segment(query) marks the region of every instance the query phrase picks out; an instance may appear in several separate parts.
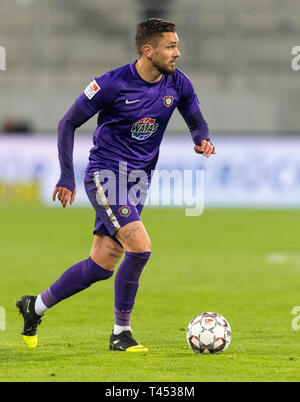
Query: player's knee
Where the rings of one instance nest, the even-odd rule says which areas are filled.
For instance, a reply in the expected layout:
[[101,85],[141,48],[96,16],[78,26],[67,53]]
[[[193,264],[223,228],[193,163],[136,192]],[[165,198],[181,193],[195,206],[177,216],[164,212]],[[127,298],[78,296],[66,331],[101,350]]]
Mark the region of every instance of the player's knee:
[[93,260],[100,266],[109,271],[114,271],[117,264],[122,256],[124,251],[122,247],[121,247],[113,241],[103,236],[95,236],[94,243],[90,255]]
[[145,252],[125,252],[125,258],[128,264],[129,263],[130,263],[132,270],[132,281],[136,280],[137,281],[149,259],[151,255],[151,251],[147,251]]
[[110,253],[109,253],[106,255],[105,256],[103,255],[99,257],[96,255],[91,255],[91,256],[97,265],[108,271],[112,271],[113,272],[123,254],[123,252],[119,252],[121,253],[114,253],[116,254]]
[[147,240],[147,249],[144,251],[149,252],[151,253],[152,245],[150,238]]
[[152,244],[151,243],[150,238],[149,240],[144,246],[142,251],[139,252],[147,252],[151,253]]
[[138,241],[135,245],[135,243],[129,245],[131,246],[127,247],[126,251],[128,251],[136,253],[147,253],[147,252],[151,253],[151,249],[152,245],[150,239],[146,239],[148,240],[138,243]]

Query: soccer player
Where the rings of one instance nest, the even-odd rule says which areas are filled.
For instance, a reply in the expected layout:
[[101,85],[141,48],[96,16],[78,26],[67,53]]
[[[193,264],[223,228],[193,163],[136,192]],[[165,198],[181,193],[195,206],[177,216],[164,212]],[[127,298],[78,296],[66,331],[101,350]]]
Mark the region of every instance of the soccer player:
[[[58,130],[58,146],[61,175],[53,193],[53,201],[57,198],[65,209],[68,203],[73,204],[76,193],[73,165],[74,131],[98,112],[98,124],[93,137],[94,146],[91,150],[85,178],[85,188],[89,199],[96,212],[93,244],[88,258],[75,264],[65,271],[57,281],[37,296],[23,296],[17,302],[17,306],[24,319],[23,337],[29,348],[37,347],[37,328],[45,312],[59,302],[87,288],[95,282],[110,279],[119,260],[125,254],[116,274],[114,285],[115,294],[114,317],[114,325],[109,344],[111,350],[131,352],[146,352],[147,348],[138,343],[133,337],[130,324],[130,319],[139,285],[139,279],[151,253],[151,242],[140,217],[143,207],[142,203],[129,196],[130,191],[135,183],[127,180],[132,172],[137,170],[145,172],[144,179],[140,181],[139,191],[145,196],[151,180],[151,173],[155,168],[158,158],[160,144],[173,111],[177,107],[187,124],[195,144],[194,151],[208,157],[216,152],[210,141],[208,126],[201,113],[197,96],[190,80],[183,72],[176,68],[176,61],[180,54],[178,47],[179,40],[173,23],[154,18],[138,23],[136,35],[137,60],[94,79],[77,99],[59,123]],[[109,175],[115,179],[115,200],[105,192],[105,183]]]

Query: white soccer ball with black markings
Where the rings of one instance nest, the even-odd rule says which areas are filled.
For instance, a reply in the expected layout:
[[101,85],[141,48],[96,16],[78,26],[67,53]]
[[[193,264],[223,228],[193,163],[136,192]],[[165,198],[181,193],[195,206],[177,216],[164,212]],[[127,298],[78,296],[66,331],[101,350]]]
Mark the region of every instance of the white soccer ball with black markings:
[[188,344],[195,353],[205,354],[220,353],[224,352],[228,347],[231,341],[231,328],[226,319],[217,313],[205,312],[198,315],[192,319],[187,328],[186,333],[186,337]]

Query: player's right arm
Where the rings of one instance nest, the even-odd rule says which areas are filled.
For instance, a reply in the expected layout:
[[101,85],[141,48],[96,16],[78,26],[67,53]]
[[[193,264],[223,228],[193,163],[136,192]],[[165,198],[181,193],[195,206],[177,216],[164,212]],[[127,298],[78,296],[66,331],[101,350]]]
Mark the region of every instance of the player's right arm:
[[61,202],[63,207],[65,208],[68,202],[72,205],[76,194],[76,188],[74,176],[73,158],[74,136],[75,130],[87,121],[90,117],[80,109],[76,102],[75,102],[59,122],[58,129],[58,138],[57,142],[58,150],[58,154],[61,171],[60,178],[55,187],[52,197],[54,202],[57,194],[57,199]]
[[[107,78],[107,74],[98,79],[94,79],[79,97],[60,121],[58,127],[58,139],[57,143],[58,147],[58,154],[61,171],[60,178],[53,191],[52,199],[54,202],[57,196],[64,209],[69,201],[71,206],[72,205],[76,195],[76,189],[74,173],[73,159],[74,137],[75,130],[82,125],[98,112],[105,103],[106,101],[106,95],[108,85],[106,85]],[[102,88],[100,86],[99,80],[100,80]]]
[[177,107],[180,113],[183,117],[190,131],[193,140],[195,145],[194,149],[196,153],[202,154],[207,157],[211,157],[209,156],[216,153],[215,149],[211,142],[210,137],[209,129],[206,121],[204,118],[199,105],[199,101],[190,79],[183,73],[179,71],[179,76],[181,80],[180,93],[180,99]]

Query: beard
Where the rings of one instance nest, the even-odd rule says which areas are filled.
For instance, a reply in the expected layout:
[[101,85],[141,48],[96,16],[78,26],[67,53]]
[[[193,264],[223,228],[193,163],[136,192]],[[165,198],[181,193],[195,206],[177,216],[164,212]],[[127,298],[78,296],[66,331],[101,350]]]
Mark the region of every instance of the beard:
[[170,75],[174,74],[175,70],[175,67],[174,70],[167,69],[166,67],[162,66],[161,65],[157,63],[152,61],[152,63],[157,70],[158,70],[160,74]]

